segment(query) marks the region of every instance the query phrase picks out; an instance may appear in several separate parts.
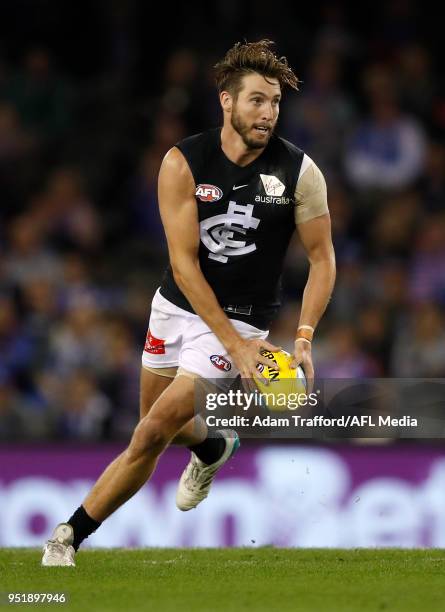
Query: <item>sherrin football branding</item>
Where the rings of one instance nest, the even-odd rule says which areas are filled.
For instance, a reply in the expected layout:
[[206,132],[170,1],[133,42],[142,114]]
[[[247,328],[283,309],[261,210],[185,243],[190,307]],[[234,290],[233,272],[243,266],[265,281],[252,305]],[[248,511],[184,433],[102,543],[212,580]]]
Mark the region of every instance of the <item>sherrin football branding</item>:
[[220,370],[226,371],[230,371],[232,366],[231,362],[222,356],[220,355],[212,355],[211,357],[210,355],[210,360],[213,365]]
[[222,198],[223,194],[222,190],[218,187],[214,185],[208,184],[199,184],[196,189],[196,193],[195,194],[197,198],[204,202],[214,202],[219,200]]
[[[256,365],[258,369],[268,381],[268,386],[262,380],[254,379],[256,385],[262,394],[262,399],[267,407],[273,411],[284,411],[288,409],[294,410],[301,406],[307,405],[304,402],[312,395],[317,398],[316,394],[307,395],[307,381],[303,370],[300,365],[296,369],[291,367],[293,356],[284,350],[273,352],[266,349],[262,349],[261,354],[275,363],[274,367],[265,366],[261,364]],[[293,408],[290,407],[289,398],[292,402]]]

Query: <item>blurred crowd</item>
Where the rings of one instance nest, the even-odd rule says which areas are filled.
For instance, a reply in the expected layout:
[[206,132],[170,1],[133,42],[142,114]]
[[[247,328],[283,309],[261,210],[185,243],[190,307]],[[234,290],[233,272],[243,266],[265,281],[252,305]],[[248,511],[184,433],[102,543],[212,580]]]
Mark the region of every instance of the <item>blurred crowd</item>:
[[[40,38],[17,51],[6,43],[0,57],[0,439],[108,439],[129,435],[138,417],[138,379],[151,299],[159,283],[168,258],[156,201],[156,179],[162,157],[170,146],[185,136],[220,124],[219,105],[212,78],[212,64],[238,39],[274,38],[302,81],[299,93],[285,92],[278,131],[310,155],[325,173],[339,270],[334,295],[315,337],[314,360],[319,377],[444,377],[445,371],[445,93],[442,72],[427,32],[434,25],[422,22],[416,2],[393,0],[376,11],[373,28],[348,12],[341,3],[319,3],[317,18],[292,15],[285,25],[272,20],[267,28],[231,2],[216,2],[206,19],[217,19],[221,30],[217,44],[208,34],[198,43],[183,33],[160,50],[141,36],[138,26],[144,2],[116,0],[95,16],[106,50],[91,56],[91,67],[76,71],[76,61],[58,53],[62,41],[45,44],[44,19]],[[283,286],[284,304],[270,338],[287,349],[292,347],[302,292],[307,278],[307,263],[297,237],[288,252]],[[205,16],[191,12],[184,24],[205,25]]]

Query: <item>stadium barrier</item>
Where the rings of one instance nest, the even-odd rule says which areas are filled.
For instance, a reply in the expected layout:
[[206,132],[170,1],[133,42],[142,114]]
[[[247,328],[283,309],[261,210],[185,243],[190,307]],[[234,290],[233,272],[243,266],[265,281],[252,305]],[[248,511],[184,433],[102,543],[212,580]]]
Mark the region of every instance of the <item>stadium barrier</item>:
[[[261,546],[266,545],[298,547],[445,547],[445,449],[426,445],[404,444],[388,446],[370,446],[250,445],[245,442],[236,457],[223,468],[212,488],[210,496],[195,510],[183,514],[175,508],[175,493],[178,479],[188,457],[184,449],[172,448],[165,453],[151,482],[123,507],[105,522],[87,542],[89,546],[111,547],[152,546],[183,547]],[[0,546],[40,546],[57,523],[68,518],[102,470],[123,448],[117,445],[92,447],[22,446],[0,447]]]

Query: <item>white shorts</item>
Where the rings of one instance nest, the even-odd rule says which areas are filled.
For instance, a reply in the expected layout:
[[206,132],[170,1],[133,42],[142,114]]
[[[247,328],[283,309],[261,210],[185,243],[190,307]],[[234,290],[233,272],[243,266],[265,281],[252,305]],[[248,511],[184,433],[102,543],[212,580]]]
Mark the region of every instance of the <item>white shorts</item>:
[[[238,370],[224,346],[201,318],[172,304],[161,295],[158,289],[153,299],[146,341],[142,357],[142,365],[147,368],[163,368],[180,367],[205,379],[235,378],[239,374]],[[239,320],[230,320],[233,325],[243,338],[265,339],[269,332],[257,328]]]

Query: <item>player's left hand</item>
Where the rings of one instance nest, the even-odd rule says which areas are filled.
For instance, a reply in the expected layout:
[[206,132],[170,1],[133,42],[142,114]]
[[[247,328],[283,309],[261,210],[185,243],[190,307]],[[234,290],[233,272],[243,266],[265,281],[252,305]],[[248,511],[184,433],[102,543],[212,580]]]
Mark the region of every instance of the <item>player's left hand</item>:
[[294,357],[291,363],[291,368],[296,368],[300,365],[304,371],[306,378],[308,387],[307,392],[308,395],[312,392],[314,384],[314,369],[312,360],[311,343],[303,340],[295,341],[294,350]]

